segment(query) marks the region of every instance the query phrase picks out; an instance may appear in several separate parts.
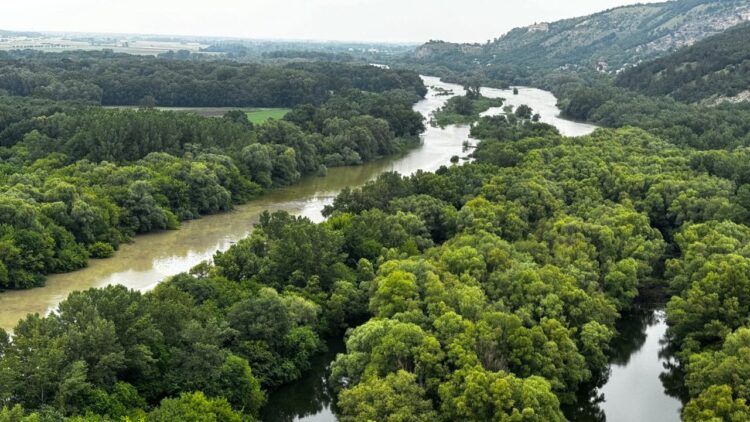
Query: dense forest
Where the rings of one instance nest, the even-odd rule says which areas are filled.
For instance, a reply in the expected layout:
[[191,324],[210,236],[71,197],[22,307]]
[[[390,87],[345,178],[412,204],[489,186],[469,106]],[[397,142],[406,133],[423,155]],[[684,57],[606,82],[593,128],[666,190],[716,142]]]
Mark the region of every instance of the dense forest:
[[714,107],[710,107],[698,104],[686,104],[669,97],[648,96],[628,89],[614,86],[611,79],[593,75],[579,74],[548,78],[546,84],[557,96],[564,115],[570,118],[587,121],[610,127],[636,126],[645,129],[678,145],[704,150],[715,149],[732,149],[750,146],[750,104],[746,102],[738,104],[725,104]]
[[287,107],[302,104],[320,104],[333,92],[356,89],[374,92],[402,89],[415,91],[422,96],[427,92],[418,75],[412,72],[382,69],[373,66],[338,64],[329,62],[307,63],[294,63],[278,66],[215,60],[211,61],[172,60],[164,58],[137,56],[107,52],[87,52],[45,53],[29,51],[0,52],[0,91],[15,96],[29,96],[59,100],[81,100],[103,105],[149,105],[191,107]]
[[[624,63],[638,47],[661,39],[669,21],[688,33],[709,16],[725,17],[730,7],[747,7],[746,1],[685,0],[623,9],[513,32],[483,47],[432,42],[401,66],[432,71],[466,83],[466,95],[453,97],[431,117],[436,125],[467,123],[478,142],[467,162],[406,176],[388,172],[360,188],[343,190],[325,210],[322,224],[283,212],[264,212],[250,235],[187,272],[168,278],[146,293],[113,286],[71,293],[51,314],[25,316],[10,333],[0,329],[0,422],[257,421],[270,393],[300,378],[331,338],[345,339],[345,350],[333,361],[327,383],[334,392],[337,416],[341,422],[563,421],[573,417],[582,394],[606,380],[618,321],[647,297],[665,298],[668,352],[676,364],[663,375],[684,401],[684,421],[750,421],[750,103],[709,106],[699,101],[714,95],[732,96],[745,88],[744,26],[616,76],[583,68],[597,53]],[[105,258],[138,233],[177,228],[181,221],[227,210],[272,188],[293,184],[304,175],[325,174],[328,167],[363,163],[414,146],[425,127],[422,116],[411,108],[427,92],[416,72],[347,64],[347,55],[283,51],[264,55],[274,65],[164,55],[151,59],[96,51],[50,54],[27,52],[0,53],[0,290],[40,286],[45,274],[79,269],[91,258]],[[502,86],[511,81],[532,83],[555,91],[563,116],[604,126],[588,136],[565,137],[526,105],[484,118],[479,113],[504,102],[481,97],[479,83]],[[215,119],[153,108],[157,106],[284,106],[292,109],[284,118],[253,125],[241,109]],[[100,105],[143,105],[138,109],[108,109]],[[533,47],[556,45],[551,58]],[[241,55],[242,47],[213,46]],[[573,31],[588,43],[568,42]],[[502,65],[503,54],[517,56]]]
[[[56,102],[37,98],[0,96],[0,192],[0,289],[40,286],[45,274],[69,271],[85,266],[88,257],[109,257],[119,245],[138,233],[177,228],[180,221],[230,209],[270,188],[295,183],[302,175],[324,173],[327,167],[353,165],[405,150],[419,142],[418,134],[424,129],[422,116],[410,109],[425,88],[421,85],[412,90],[397,89],[378,92],[348,89],[325,95],[319,104],[299,104],[282,120],[273,120],[254,126],[244,112],[234,111],[218,119],[151,109],[129,110],[105,109],[74,102]],[[331,68],[323,64],[309,67],[322,75]],[[359,78],[360,69],[347,68],[356,74],[351,78]],[[335,81],[335,74],[324,77]],[[387,76],[390,71],[377,70]]]
[[[684,169],[663,187],[672,193],[659,195],[647,194],[646,198],[656,212],[649,213],[650,224],[661,232],[668,244],[663,260],[663,271],[656,285],[670,296],[666,308],[669,348],[679,364],[665,376],[675,379],[677,391],[686,402],[682,412],[683,420],[690,421],[722,420],[741,421],[750,419],[749,395],[746,381],[749,375],[750,269],[748,265],[748,227],[750,223],[750,164],[747,148],[750,144],[750,106],[747,102],[712,106],[702,103],[686,104],[713,95],[730,96],[748,87],[741,77],[741,66],[724,66],[724,61],[744,60],[746,45],[737,41],[748,31],[745,25],[696,45],[624,73],[617,80],[617,84],[635,87],[644,93],[613,85],[613,79],[603,75],[559,73],[545,76],[545,85],[553,89],[560,100],[564,115],[614,128],[622,127],[641,128],[683,154]],[[640,85],[635,78],[662,66],[680,66],[687,60],[695,60],[684,71],[705,72],[709,69],[726,69],[701,78],[699,82],[664,72]],[[669,150],[652,143],[648,148],[652,154],[669,160]],[[638,189],[651,183],[636,172],[632,181]],[[517,158],[504,151],[503,157]],[[627,191],[627,199],[632,198],[632,191]]]
[[407,177],[388,173],[358,190],[345,190],[325,212],[329,219],[320,225],[282,212],[264,215],[251,236],[190,271],[167,280],[145,295],[117,286],[74,293],[49,317],[29,316],[15,328],[13,340],[0,345],[0,393],[11,406],[5,412],[51,420],[58,418],[169,420],[200,411],[215,420],[253,419],[270,389],[299,377],[328,336],[346,333],[346,352],[335,360],[332,377],[342,421],[381,420],[427,421],[442,420],[565,420],[562,407],[573,402],[579,388],[606,372],[608,347],[618,315],[633,306],[642,288],[666,285],[674,295],[668,306],[671,337],[678,347],[691,397],[683,416],[690,421],[730,417],[741,421],[749,415],[746,379],[733,376],[747,370],[750,256],[747,201],[739,189],[745,152],[701,151],[673,144],[640,129],[601,130],[587,137],[563,138],[550,126],[511,114],[482,119],[472,130],[481,140],[473,163]]
[[693,102],[716,97],[732,97],[747,90],[750,85],[750,47],[748,43],[750,36],[750,25],[745,24],[730,29],[725,32],[698,42],[690,47],[659,59],[641,64],[622,73],[617,78],[617,85],[651,95],[668,95],[682,102]]

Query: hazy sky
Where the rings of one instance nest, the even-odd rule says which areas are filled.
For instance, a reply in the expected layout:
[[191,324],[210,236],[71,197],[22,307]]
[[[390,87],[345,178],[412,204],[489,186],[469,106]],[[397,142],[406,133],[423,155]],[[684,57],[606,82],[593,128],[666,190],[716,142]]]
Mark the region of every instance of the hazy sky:
[[482,42],[500,35],[515,27],[587,14],[617,6],[639,2],[624,0],[201,0],[0,0],[0,29],[31,30],[226,36],[249,38],[313,39],[320,40],[423,41],[430,39],[469,42]]

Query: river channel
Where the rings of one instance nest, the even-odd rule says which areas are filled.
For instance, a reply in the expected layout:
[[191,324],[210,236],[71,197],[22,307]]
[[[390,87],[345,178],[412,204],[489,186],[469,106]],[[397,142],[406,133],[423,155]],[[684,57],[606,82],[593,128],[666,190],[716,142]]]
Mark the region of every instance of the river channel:
[[[360,186],[388,170],[410,175],[418,170],[433,171],[444,165],[449,165],[452,156],[467,156],[463,144],[469,140],[469,126],[432,127],[428,125],[420,146],[401,156],[387,158],[359,166],[333,168],[323,177],[309,176],[292,186],[275,190],[232,211],[183,223],[180,229],[137,236],[133,242],[122,246],[112,259],[91,260],[87,268],[74,272],[49,276],[45,287],[29,290],[0,293],[0,327],[9,330],[28,313],[44,314],[51,311],[73,291],[116,284],[143,291],[149,290],[165,278],[188,270],[200,262],[210,259],[217,250],[224,250],[248,235],[264,210],[282,210],[318,221],[323,219],[321,212],[343,188]],[[595,404],[607,421],[663,421],[678,420],[679,401],[666,395],[659,379],[664,363],[658,352],[665,328],[661,314],[657,312],[648,318],[639,318],[633,332],[622,331],[622,337],[634,336],[640,342],[612,362],[610,379],[598,391],[601,401]],[[317,357],[311,370],[300,380],[273,393],[262,419],[269,421],[335,421],[331,396],[325,385],[327,370],[336,353],[344,350],[339,340],[329,344],[329,352]],[[577,136],[589,134],[597,127],[560,118],[555,97],[550,93],[539,89],[519,87],[518,96],[510,90],[483,88],[482,94],[489,97],[503,97],[509,105],[527,104],[540,114],[543,121],[557,127],[564,136]],[[446,102],[450,95],[440,95],[447,90],[458,96],[464,92],[461,86],[445,83],[434,77],[422,77],[430,89],[426,97],[413,108],[427,117]],[[500,109],[491,109],[486,114],[498,113]]]
[[[49,276],[44,287],[30,290],[8,291],[0,294],[0,328],[11,329],[29,313],[44,314],[52,310],[73,291],[115,284],[120,284],[136,290],[147,291],[167,277],[186,271],[202,261],[210,259],[217,250],[226,250],[234,243],[248,235],[264,210],[284,210],[296,215],[305,216],[316,222],[322,221],[321,212],[343,188],[359,186],[385,172],[392,171],[410,175],[418,170],[433,171],[444,165],[450,165],[450,158],[455,155],[466,156],[462,142],[468,140],[469,130],[467,126],[450,126],[443,129],[428,126],[422,137],[422,145],[401,156],[387,158],[357,166],[331,168],[325,177],[308,176],[292,186],[277,189],[257,199],[236,207],[230,212],[207,216],[183,223],[179,230],[159,232],[137,236],[132,243],[124,244],[111,259],[91,260],[88,267],[74,272]],[[448,97],[431,88],[426,97],[415,105],[414,109],[426,116],[443,105]],[[438,78],[424,77],[426,85],[452,91],[458,95],[464,92],[461,86],[441,82]]]

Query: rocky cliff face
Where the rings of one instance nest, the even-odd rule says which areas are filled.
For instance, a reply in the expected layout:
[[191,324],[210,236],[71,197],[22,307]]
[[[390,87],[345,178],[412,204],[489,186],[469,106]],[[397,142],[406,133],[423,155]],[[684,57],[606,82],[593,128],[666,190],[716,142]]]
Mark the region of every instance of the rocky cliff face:
[[564,66],[603,67],[614,71],[629,63],[655,58],[721,32],[728,28],[750,20],[750,0],[679,0],[662,3],[633,5],[612,9],[588,16],[517,28],[488,44],[454,44],[442,42],[431,42],[416,50],[415,60],[431,62],[447,58],[487,67],[502,65],[521,65],[536,68],[552,68]]
[[720,1],[715,5],[708,4],[697,6],[686,13],[682,20],[678,20],[671,24],[664,25],[661,29],[672,30],[672,31],[640,47],[639,51],[652,52],[673,51],[680,48],[692,45],[696,42],[706,38],[720,33],[734,26],[750,21],[750,5],[743,2],[726,2],[731,4],[724,6]]
[[616,83],[620,86],[649,95],[668,95],[680,101],[713,104],[724,102],[747,102],[750,86],[750,22],[733,27],[710,37],[693,42],[690,46],[628,69],[618,75]]

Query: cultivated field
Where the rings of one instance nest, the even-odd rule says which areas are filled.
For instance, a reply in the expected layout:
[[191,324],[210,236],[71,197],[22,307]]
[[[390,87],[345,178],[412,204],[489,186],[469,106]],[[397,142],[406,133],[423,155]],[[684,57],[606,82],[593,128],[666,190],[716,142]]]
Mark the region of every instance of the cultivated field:
[[263,122],[270,119],[281,119],[291,110],[283,108],[267,108],[265,109],[258,109],[252,110],[247,112],[248,119],[254,124]]
[[[157,109],[165,111],[187,112],[196,114],[207,117],[221,117],[229,111],[234,110],[241,110],[245,112],[252,123],[261,123],[269,119],[281,119],[292,110],[285,108],[256,108],[210,107],[156,107]],[[138,109],[138,106],[108,106],[107,108]]]

